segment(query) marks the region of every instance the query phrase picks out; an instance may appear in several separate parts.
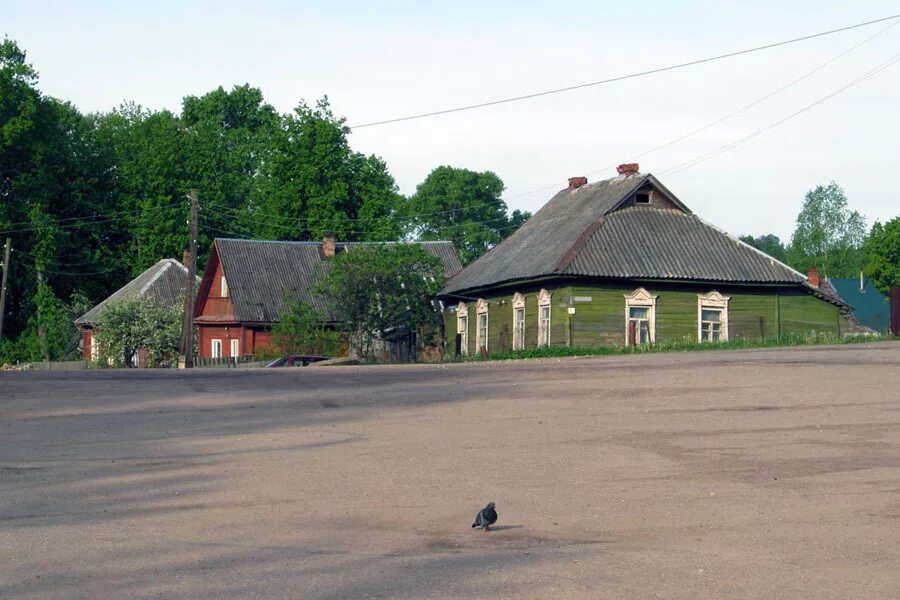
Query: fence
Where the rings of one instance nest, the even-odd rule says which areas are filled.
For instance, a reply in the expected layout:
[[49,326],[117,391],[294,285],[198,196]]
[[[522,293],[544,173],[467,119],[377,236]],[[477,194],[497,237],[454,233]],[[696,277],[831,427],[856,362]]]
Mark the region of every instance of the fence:
[[247,355],[249,356],[231,357],[203,358],[199,357],[194,357],[194,366],[197,368],[247,368],[260,367],[265,365],[267,361],[257,361],[253,355]]

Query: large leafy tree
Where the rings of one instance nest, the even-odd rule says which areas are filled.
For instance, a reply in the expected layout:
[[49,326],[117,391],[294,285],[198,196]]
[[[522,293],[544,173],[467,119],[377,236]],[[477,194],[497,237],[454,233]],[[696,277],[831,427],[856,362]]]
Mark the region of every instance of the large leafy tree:
[[900,216],[882,224],[876,221],[864,245],[864,250],[866,258],[865,272],[880,290],[887,293],[892,286],[900,286]]
[[398,239],[402,233],[401,215],[404,201],[383,160],[375,156],[366,156],[351,149],[347,137],[350,131],[343,120],[333,116],[327,97],[311,106],[301,102],[294,112],[282,117],[279,131],[274,139],[274,152],[264,166],[265,181],[254,204],[259,235],[271,239],[319,239],[325,231],[333,231],[342,240],[388,241]]
[[530,213],[516,210],[509,214],[507,205],[501,198],[505,186],[497,175],[490,171],[480,172],[446,166],[440,166],[432,171],[418,187],[409,204],[410,235],[421,240],[451,240],[456,247],[464,264],[471,262],[508,236],[531,217]]
[[189,96],[184,99],[180,123],[186,132],[186,184],[198,190],[202,207],[201,220],[202,226],[201,247],[208,247],[208,243],[214,236],[251,237],[264,225],[265,219],[257,220],[253,215],[252,199],[260,180],[260,173],[269,160],[279,132],[279,116],[273,107],[265,102],[261,90],[244,84],[227,91],[220,87],[200,97]]
[[740,236],[740,240],[782,262],[787,262],[787,249],[778,236],[773,234],[768,234],[756,237],[749,235]]
[[817,267],[826,275],[833,277],[851,277],[859,273],[864,263],[862,247],[866,233],[865,219],[856,211],[850,211],[845,193],[841,187],[833,182],[825,186],[818,186],[807,193],[797,220],[788,254],[789,261],[792,266],[804,272],[811,267]]
[[440,260],[416,244],[391,244],[357,248],[339,254],[333,258],[326,274],[317,290],[328,302],[336,318],[345,324],[359,353],[364,356],[371,355],[373,343],[376,339],[385,339],[389,332],[404,328],[412,332],[433,331],[440,326],[440,315],[431,302],[443,285],[444,277]]
[[[16,43],[6,38],[0,46],[0,196],[0,229],[12,238],[14,251],[7,292],[8,297],[4,333],[10,337],[21,337],[17,352],[5,356],[12,361],[54,358],[68,353],[68,335],[56,336],[54,332],[72,328],[64,299],[79,291],[100,295],[119,269],[114,261],[105,262],[118,254],[119,228],[115,219],[108,218],[112,196],[112,163],[110,154],[98,138],[96,118],[82,115],[71,105],[43,95],[36,89],[37,75]],[[83,276],[84,272],[92,275],[88,281]]]

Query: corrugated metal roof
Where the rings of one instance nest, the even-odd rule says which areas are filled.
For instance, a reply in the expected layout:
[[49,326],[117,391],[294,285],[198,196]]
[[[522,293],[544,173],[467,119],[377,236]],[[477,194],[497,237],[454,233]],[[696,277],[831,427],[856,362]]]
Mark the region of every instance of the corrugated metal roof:
[[662,279],[754,283],[800,283],[806,280],[803,275],[735,238],[713,227],[694,215],[675,210],[668,210],[644,206],[635,206],[611,213],[601,218],[597,227],[565,270],[561,270],[563,274],[643,279]]
[[890,305],[889,298],[876,287],[869,278],[864,278],[862,289],[858,278],[829,278],[827,281],[853,310],[854,314],[860,323],[878,332],[887,333],[890,325]]
[[585,230],[646,181],[647,175],[618,177],[583,186],[574,190],[566,189],[559,192],[526,223],[505,240],[472,263],[447,283],[444,293],[492,285],[504,281],[534,277],[556,273],[559,265]]
[[[313,305],[324,314],[330,314],[325,301],[311,292],[321,279],[331,262],[324,260],[320,242],[265,241],[218,238],[215,243],[228,285],[237,320],[243,322],[271,323],[277,321],[280,315],[288,309],[284,301],[285,293]],[[463,268],[451,241],[419,242],[429,252],[441,260],[445,274],[448,278]],[[377,245],[392,245],[395,243],[344,242],[336,244],[337,252],[350,251],[357,247]]]
[[74,321],[76,325],[95,325],[103,309],[107,306],[118,301],[129,299],[143,299],[157,306],[166,307],[181,307],[184,302],[184,290],[187,277],[187,268],[175,259],[164,259],[159,261],[83,315]]
[[[442,294],[449,295],[486,288],[505,282],[551,276],[576,276],[614,278],[662,279],[761,284],[802,284],[807,279],[804,275],[697,217],[652,175],[622,176],[558,193],[523,226],[506,240],[485,254],[449,281]],[[629,201],[633,193],[650,185],[671,201],[668,208],[635,205]]]

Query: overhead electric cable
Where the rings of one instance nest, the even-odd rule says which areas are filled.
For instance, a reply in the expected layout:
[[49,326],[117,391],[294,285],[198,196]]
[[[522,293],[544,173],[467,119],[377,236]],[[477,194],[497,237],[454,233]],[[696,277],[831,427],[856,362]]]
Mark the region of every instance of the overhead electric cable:
[[695,60],[590,82],[506,98],[446,109],[355,125],[351,125],[349,129],[359,129],[413,120],[488,107],[596,86],[602,85],[688,67],[778,47],[826,36],[878,23],[900,18],[900,13],[890,16],[804,36],[741,50]]
[[[690,137],[707,130],[756,106],[806,79],[866,44],[895,26],[900,25],[900,21],[896,21],[847,49],[820,65],[752,102],[728,114],[669,141],[654,147],[631,157],[628,162],[635,162],[644,157],[672,146]],[[508,200],[552,189],[558,189],[560,183],[556,183],[505,197],[504,199]],[[585,174],[589,176],[610,171],[619,163],[614,163]]]
[[900,60],[900,54],[897,54],[887,60],[856,79],[797,111],[775,122],[720,147],[664,170],[658,174],[663,175],[670,175],[689,168],[725,152],[786,122],[800,115],[834,97],[856,85],[882,72]]

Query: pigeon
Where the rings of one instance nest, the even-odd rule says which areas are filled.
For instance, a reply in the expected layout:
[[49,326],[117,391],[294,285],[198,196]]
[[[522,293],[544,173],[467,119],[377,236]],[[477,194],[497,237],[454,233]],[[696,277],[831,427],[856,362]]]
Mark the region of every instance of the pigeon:
[[498,519],[498,515],[495,509],[495,502],[489,502],[476,516],[471,528],[481,527],[486,531],[488,531],[490,526],[494,524]]

